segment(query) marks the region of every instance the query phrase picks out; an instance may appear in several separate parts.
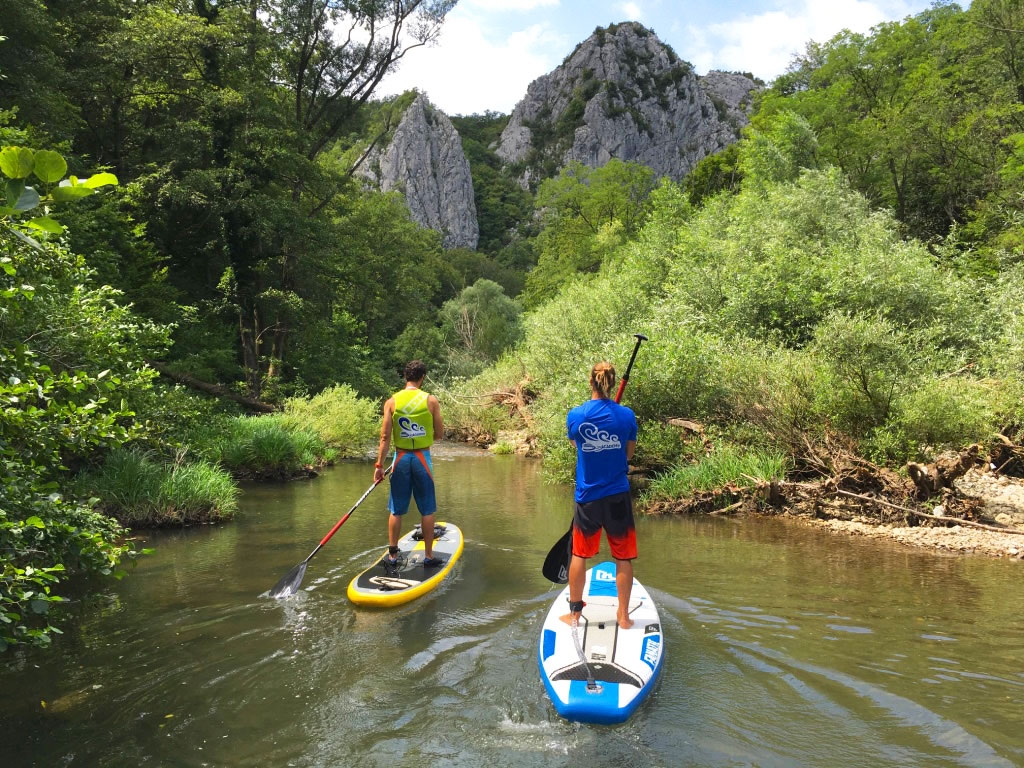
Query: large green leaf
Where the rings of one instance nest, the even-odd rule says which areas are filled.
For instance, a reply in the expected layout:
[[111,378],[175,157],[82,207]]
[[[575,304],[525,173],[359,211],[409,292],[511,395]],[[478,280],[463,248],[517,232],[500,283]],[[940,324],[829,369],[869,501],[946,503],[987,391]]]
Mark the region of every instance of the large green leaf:
[[62,234],[64,230],[64,226],[52,218],[45,216],[31,219],[25,222],[28,226],[51,234]]
[[0,171],[9,178],[20,179],[26,178],[33,172],[33,150],[17,147],[5,147],[0,153]]
[[41,180],[46,183],[54,183],[60,181],[64,176],[67,171],[67,164],[63,157],[58,153],[50,150],[44,150],[35,152],[33,173]]
[[82,186],[90,189],[94,189],[102,186],[117,185],[118,181],[117,177],[112,173],[104,172],[92,176],[83,182]]
[[94,190],[82,185],[77,186],[63,185],[54,189],[51,194],[54,200],[58,202],[69,202],[89,196],[93,194]]
[[41,198],[37,191],[31,187],[25,187],[17,201],[14,205],[15,211],[27,211],[37,207],[40,203]]

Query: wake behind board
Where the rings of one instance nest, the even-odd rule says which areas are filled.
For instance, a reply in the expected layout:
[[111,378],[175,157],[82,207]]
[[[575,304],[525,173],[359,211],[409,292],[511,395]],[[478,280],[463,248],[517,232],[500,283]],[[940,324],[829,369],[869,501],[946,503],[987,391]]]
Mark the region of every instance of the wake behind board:
[[[572,627],[559,618],[568,613],[569,588],[562,589],[544,620],[538,648],[538,659],[541,677],[558,714],[569,720],[600,724],[613,724],[625,721],[651,693],[663,666],[663,634],[657,609],[646,589],[634,577],[630,599],[630,616],[635,622],[630,629],[620,629],[616,618],[618,599],[615,562],[603,562],[587,570],[583,599],[585,603],[577,630],[585,665],[574,641]],[[597,687],[588,688],[588,668]]]
[[[425,551],[419,524],[412,531],[398,540],[399,564],[397,568],[386,569],[379,558],[368,568],[353,579],[348,586],[347,595],[352,602],[358,605],[382,607],[396,606],[412,600],[430,591],[439,585],[452,569],[463,551],[464,541],[461,530],[452,523],[436,523],[433,545],[433,556],[444,561],[441,566],[430,568],[423,567]],[[386,548],[381,557],[388,553]]]

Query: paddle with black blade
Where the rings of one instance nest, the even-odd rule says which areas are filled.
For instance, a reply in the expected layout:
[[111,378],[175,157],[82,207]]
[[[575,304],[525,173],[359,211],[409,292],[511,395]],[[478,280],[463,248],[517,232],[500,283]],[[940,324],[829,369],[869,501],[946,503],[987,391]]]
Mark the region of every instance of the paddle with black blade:
[[[545,578],[556,584],[564,584],[568,582],[568,571],[571,558],[571,550],[573,526],[571,522],[569,529],[554,545],[549,552],[542,567],[542,572]],[[614,398],[614,402],[619,403],[626,387],[633,365],[642,342],[649,339],[643,334],[633,334],[637,340],[624,373],[620,381],[619,386]]]
[[299,588],[309,562],[347,520],[355,510],[383,480],[392,471],[393,465],[389,465],[385,470],[380,480],[374,482],[349,510],[324,537],[313,551],[303,561],[288,572],[270,591],[270,596],[276,598],[284,598],[293,595]]

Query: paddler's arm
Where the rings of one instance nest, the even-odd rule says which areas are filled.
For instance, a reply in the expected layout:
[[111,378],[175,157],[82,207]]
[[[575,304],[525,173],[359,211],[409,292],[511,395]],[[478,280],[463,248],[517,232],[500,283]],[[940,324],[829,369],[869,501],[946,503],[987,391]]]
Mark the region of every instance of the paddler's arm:
[[375,464],[374,477],[374,482],[378,483],[383,480],[384,474],[383,463],[388,453],[390,447],[392,431],[392,421],[394,413],[395,403],[393,398],[389,398],[384,407],[380,438],[377,457]]
[[441,414],[439,402],[435,396],[431,395],[428,398],[428,409],[432,417],[434,438],[435,443],[436,442],[444,439],[444,426]]
[[636,445],[636,440],[631,440],[626,442],[626,453],[627,461],[631,461],[633,457]]

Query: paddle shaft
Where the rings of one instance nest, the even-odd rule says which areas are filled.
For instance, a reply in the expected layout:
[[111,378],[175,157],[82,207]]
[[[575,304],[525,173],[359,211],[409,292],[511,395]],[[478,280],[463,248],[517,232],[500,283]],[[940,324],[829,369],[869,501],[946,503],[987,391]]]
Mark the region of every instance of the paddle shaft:
[[637,340],[624,373],[621,378],[614,400],[617,404],[620,402],[630,376],[631,371],[638,353],[642,341],[647,340],[647,337],[641,334],[634,334]]
[[379,481],[375,481],[364,493],[347,512],[322,539],[317,546],[303,562],[308,562],[333,536],[347,520],[355,510],[384,479],[391,471],[393,467],[393,463],[385,469],[383,475]]
[[[383,476],[380,480],[376,480],[350,509],[334,526],[324,537],[317,546],[306,558],[293,568],[283,577],[278,582],[269,592],[271,597],[278,598],[290,596],[296,592],[302,580],[309,562],[347,520],[358,506],[362,503],[375,487],[383,481]],[[391,471],[393,464],[384,473],[384,477]]]

